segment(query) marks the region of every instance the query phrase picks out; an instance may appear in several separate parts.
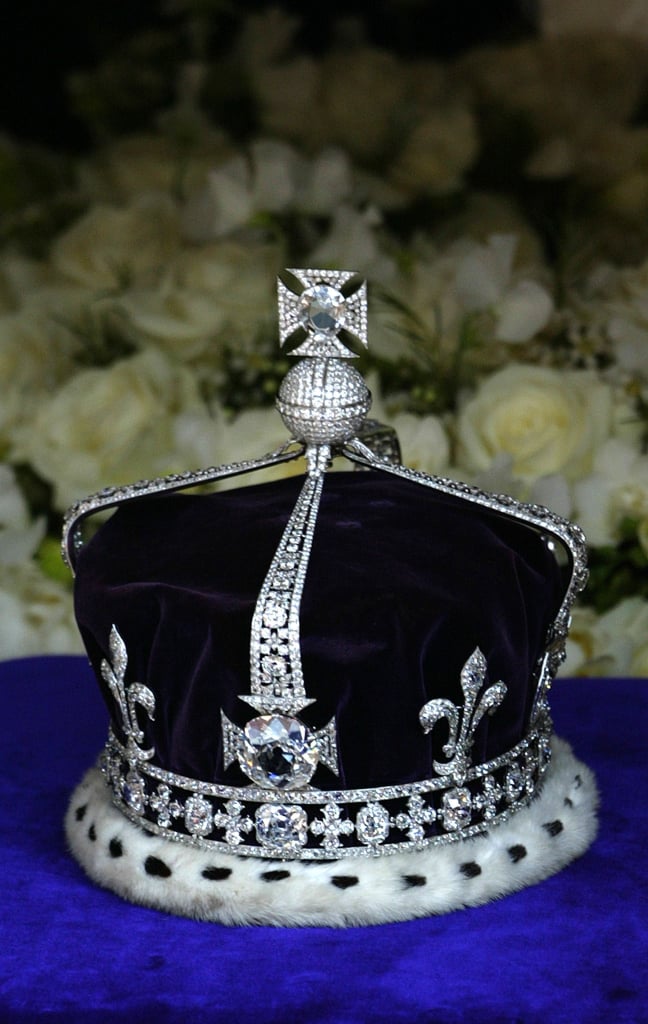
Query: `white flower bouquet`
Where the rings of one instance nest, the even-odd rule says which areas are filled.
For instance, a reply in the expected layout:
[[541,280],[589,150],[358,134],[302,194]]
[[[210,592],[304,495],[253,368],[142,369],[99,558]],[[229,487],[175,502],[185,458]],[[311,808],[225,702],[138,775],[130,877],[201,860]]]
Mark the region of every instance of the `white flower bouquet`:
[[208,31],[209,5],[186,5],[203,11],[194,54],[176,52],[174,100],[161,102],[154,88],[137,93],[138,75],[153,83],[169,72],[152,52],[131,69],[133,90],[114,89],[125,52],[70,82],[73,99],[98,141],[84,157],[48,153],[7,139],[0,141],[0,181],[9,200],[0,219],[0,657],[78,649],[67,580],[57,552],[61,513],[71,501],[102,486],[257,454],[285,435],[271,404],[287,364],[276,350],[274,278],[287,265],[355,268],[370,281],[372,344],[360,367],[371,379],[375,415],[397,427],[406,464],[542,503],[579,522],[589,536],[592,577],[576,616],[564,673],[648,675],[648,119],[648,44],[629,35],[557,35],[474,49],[441,62],[372,45],[357,34],[314,52],[297,44],[299,23],[273,9],[242,18],[220,49]]

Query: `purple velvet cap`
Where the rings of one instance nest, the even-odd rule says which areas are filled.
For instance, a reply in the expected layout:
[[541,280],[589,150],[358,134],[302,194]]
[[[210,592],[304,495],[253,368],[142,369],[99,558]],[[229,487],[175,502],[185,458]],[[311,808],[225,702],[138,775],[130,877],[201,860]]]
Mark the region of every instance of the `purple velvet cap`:
[[[327,475],[301,608],[301,646],[306,689],[316,702],[300,716],[314,730],[336,718],[340,759],[340,780],[320,766],[316,784],[323,789],[393,785],[431,777],[444,738],[441,726],[426,737],[417,722],[420,707],[435,697],[461,704],[460,670],[476,646],[486,656],[490,683],[503,679],[508,693],[496,716],[485,716],[477,731],[472,752],[473,763],[492,759],[517,744],[527,732],[536,681],[536,668],[566,588],[559,566],[538,531],[516,520],[407,481],[371,472]],[[128,648],[130,678],[148,685],[156,694],[155,721],[140,717],[147,744],[156,747],[155,763],[166,770],[208,781],[242,785],[247,781],[236,764],[224,770],[220,712],[243,727],[251,712],[238,698],[249,691],[250,624],[260,587],[302,482],[295,478],[210,495],[177,495],[146,499],[123,506],[79,554],[75,613],[97,676],[114,623]],[[114,715],[115,703],[104,683],[108,707]],[[119,736],[122,724],[116,715],[114,729]]]

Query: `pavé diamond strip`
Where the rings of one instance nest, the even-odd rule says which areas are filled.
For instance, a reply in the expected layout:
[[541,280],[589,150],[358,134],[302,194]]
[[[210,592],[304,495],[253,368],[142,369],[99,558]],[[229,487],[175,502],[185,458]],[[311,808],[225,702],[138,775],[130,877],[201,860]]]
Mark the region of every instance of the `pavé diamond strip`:
[[314,701],[306,696],[301,662],[299,618],[302,594],[311,550],[324,479],[322,471],[307,477],[283,534],[259,594],[252,622],[250,653],[250,694],[241,698],[260,712],[278,711],[290,715],[296,715]]

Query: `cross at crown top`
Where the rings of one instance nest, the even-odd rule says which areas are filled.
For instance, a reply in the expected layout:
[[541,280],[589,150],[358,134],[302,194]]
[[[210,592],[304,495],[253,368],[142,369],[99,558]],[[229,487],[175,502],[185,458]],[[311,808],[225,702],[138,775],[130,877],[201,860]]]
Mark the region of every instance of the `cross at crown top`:
[[291,273],[306,287],[299,295],[292,291],[278,278],[278,297],[280,344],[284,345],[287,339],[300,327],[306,331],[307,336],[303,343],[289,354],[296,356],[309,356],[323,358],[355,358],[354,354],[338,339],[338,333],[343,329],[357,338],[363,346],[367,346],[367,296],[365,283],[346,298],[340,290],[346,282],[355,276],[354,271],[300,270],[290,269]]

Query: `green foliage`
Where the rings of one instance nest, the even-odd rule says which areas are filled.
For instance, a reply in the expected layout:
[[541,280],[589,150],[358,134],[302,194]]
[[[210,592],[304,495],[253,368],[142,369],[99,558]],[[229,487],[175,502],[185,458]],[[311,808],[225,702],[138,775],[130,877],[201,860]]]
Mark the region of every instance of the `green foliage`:
[[72,580],[70,572],[62,558],[60,542],[57,538],[49,536],[44,538],[36,554],[36,561],[44,575],[53,580],[71,586]]
[[86,307],[75,321],[65,321],[65,325],[77,341],[75,360],[79,366],[86,368],[104,368],[132,355],[140,348],[139,342],[127,316],[114,307],[97,305],[93,307]]
[[407,410],[421,414],[441,414],[456,410],[459,394],[475,377],[475,368],[471,363],[471,354],[479,348],[482,340],[478,317],[465,315],[455,338],[449,339],[445,334],[440,311],[432,323],[424,319],[392,293],[383,289],[379,291],[379,299],[386,308],[394,314],[390,327],[407,341],[411,352],[411,357],[392,361],[375,361],[373,365],[380,371],[386,393],[404,390],[408,391]]
[[625,597],[638,596],[648,599],[648,559],[638,540],[637,531],[637,522],[629,517],[622,521],[619,531],[619,544],[591,549],[589,556],[590,579],[582,599],[600,614],[609,610]]

